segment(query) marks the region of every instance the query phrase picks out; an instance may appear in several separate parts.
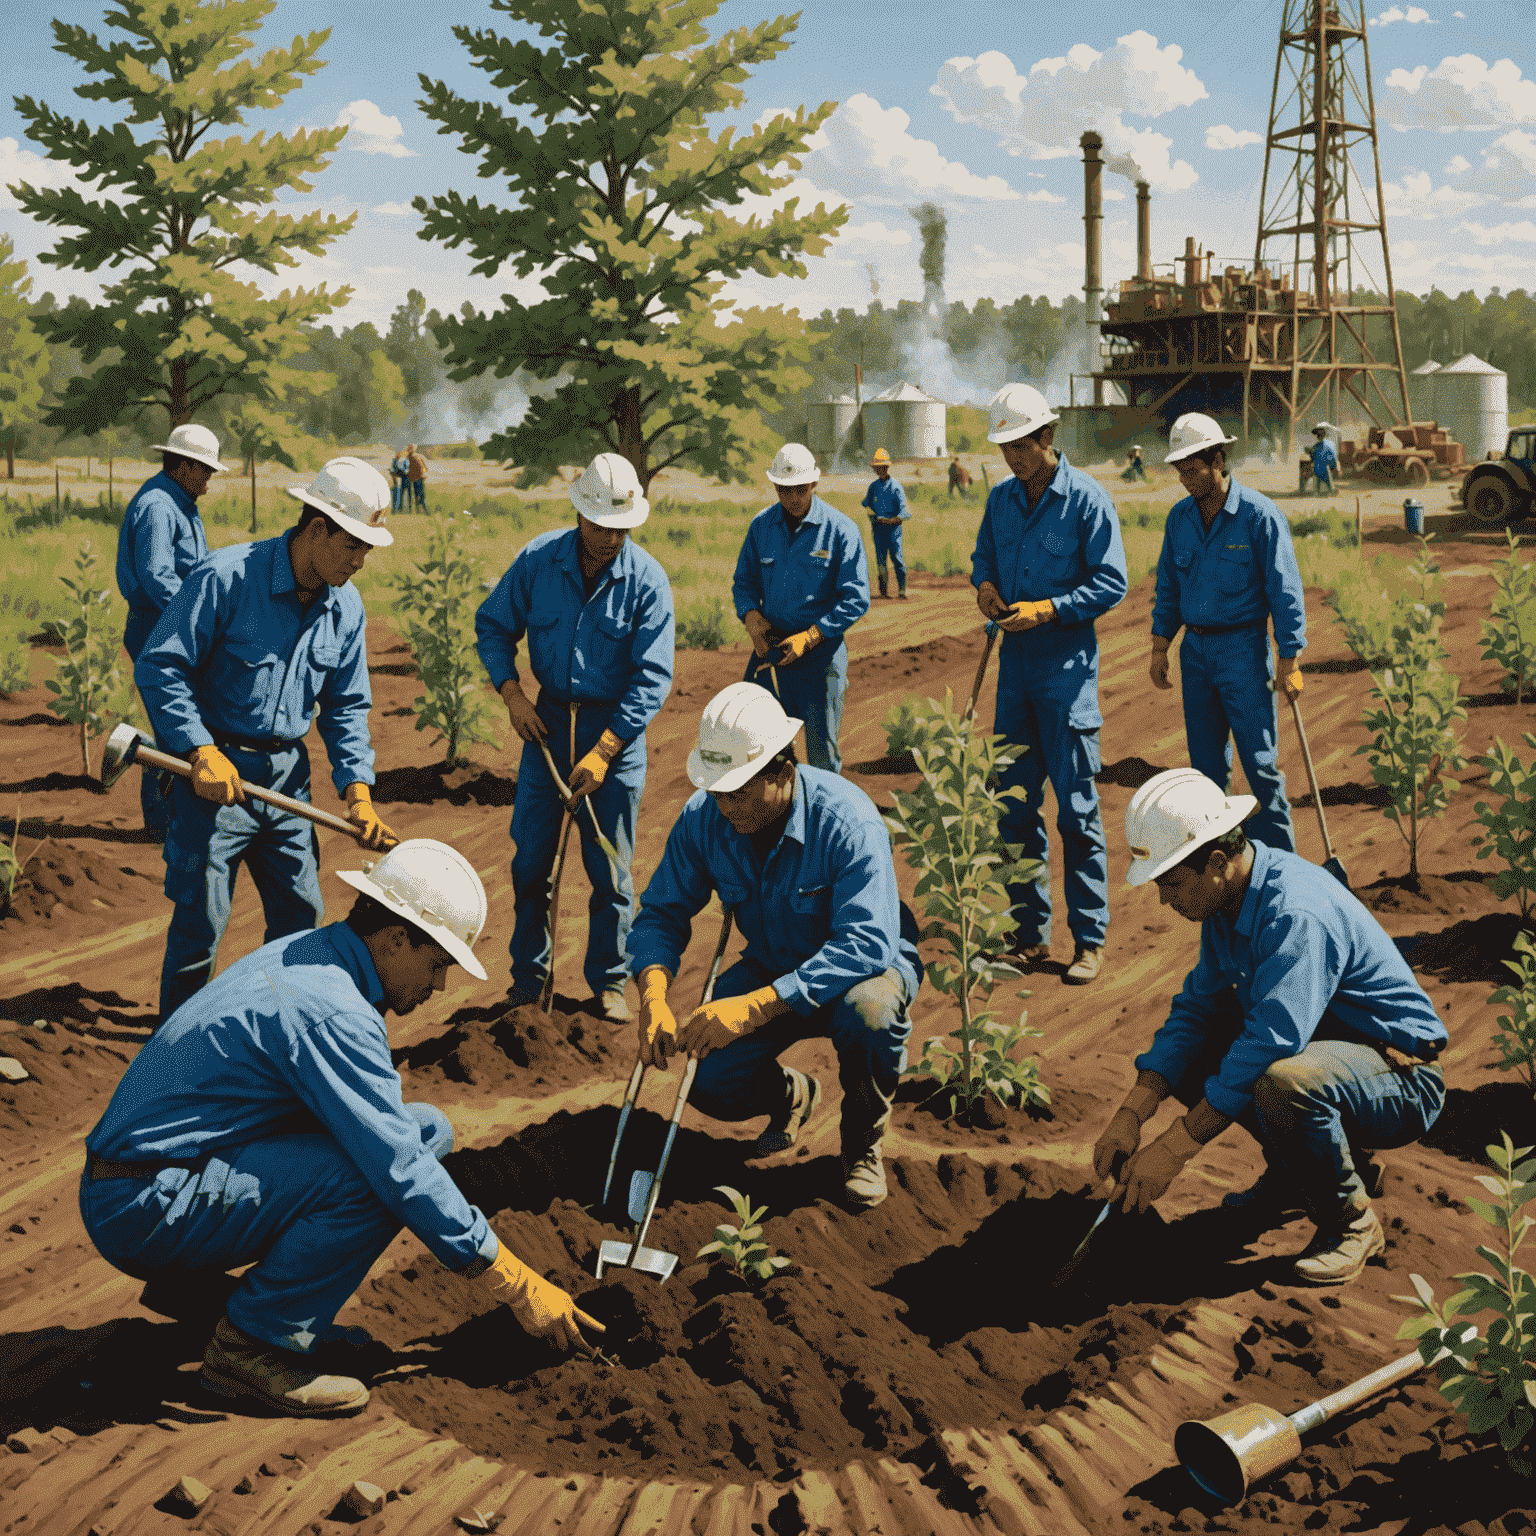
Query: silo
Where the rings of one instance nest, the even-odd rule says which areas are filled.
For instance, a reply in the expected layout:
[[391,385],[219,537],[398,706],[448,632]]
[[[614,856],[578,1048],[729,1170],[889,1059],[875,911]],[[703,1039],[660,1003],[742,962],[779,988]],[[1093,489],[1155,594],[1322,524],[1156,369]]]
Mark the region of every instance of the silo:
[[808,446],[821,464],[828,466],[836,460],[855,422],[857,408],[853,399],[846,395],[838,395],[824,402],[811,403],[808,407]]
[[1508,430],[1507,375],[1470,353],[1437,371],[1434,377],[1435,403],[1439,425],[1463,445],[1468,460],[1485,459],[1491,451],[1502,453],[1506,445]]
[[914,385],[903,381],[877,395],[865,405],[865,444],[870,453],[883,445],[894,459],[942,457],[947,455],[946,406]]
[[1436,420],[1437,403],[1435,393],[1435,375],[1441,371],[1441,365],[1433,361],[1427,361],[1409,373],[1409,397],[1413,420],[1418,421]]

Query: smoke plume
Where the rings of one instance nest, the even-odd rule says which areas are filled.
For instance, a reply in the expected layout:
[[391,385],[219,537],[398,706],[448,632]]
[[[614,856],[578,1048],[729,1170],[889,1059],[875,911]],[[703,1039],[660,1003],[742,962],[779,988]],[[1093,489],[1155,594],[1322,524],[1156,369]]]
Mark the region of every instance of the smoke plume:
[[947,218],[944,208],[930,201],[921,203],[908,211],[918,224],[922,243],[920,265],[924,280],[924,303],[930,314],[943,316],[947,233]]

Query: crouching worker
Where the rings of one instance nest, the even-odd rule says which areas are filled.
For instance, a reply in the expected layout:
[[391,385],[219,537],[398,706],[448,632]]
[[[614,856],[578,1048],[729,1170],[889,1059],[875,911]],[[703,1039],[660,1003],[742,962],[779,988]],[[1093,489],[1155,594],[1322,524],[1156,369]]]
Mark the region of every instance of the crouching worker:
[[[1293,1266],[1298,1283],[1333,1286],[1354,1280],[1386,1243],[1370,1197],[1382,1192],[1369,1150],[1403,1146],[1422,1138],[1440,1113],[1446,1091],[1437,1056],[1448,1040],[1446,1029],[1393,942],[1363,905],[1326,871],[1291,853],[1248,841],[1239,823],[1257,806],[1252,796],[1227,797],[1212,781],[1190,768],[1159,773],[1138,791],[1127,810],[1131,886],[1156,882],[1161,902],[1202,927],[1200,956],[1148,1051],[1137,1057],[1138,1081],[1093,1148],[1095,1174],[1108,1179],[1122,1166],[1116,1191],[1127,1211],[1143,1212],[1168,1189],[1185,1164],[1235,1121],[1259,1141],[1267,1168],[1255,1186],[1222,1202],[1261,1226],[1279,1225],[1288,1212],[1306,1210],[1316,1225],[1315,1237]],[[1169,1095],[1190,1111],[1147,1147],[1140,1147],[1142,1125]]]
[[[769,1116],[751,1155],[761,1157],[788,1149],[818,1106],[818,1080],[780,1065],[777,1058],[797,1040],[829,1037],[837,1053],[842,1090],[841,1149],[845,1201],[856,1210],[872,1208],[887,1196],[881,1141],[906,1054],[910,1009],[920,979],[916,922],[899,897],[888,834],[870,798],[838,775],[797,764],[793,742],[801,727],[763,687],[742,681],[723,690],[706,706],[686,771],[696,788],[671,832],[631,933],[629,954],[641,995],[639,1034],[642,1060],[666,1069],[673,1053],[695,1053],[700,1059],[690,1103],[714,1119],[733,1122]],[[666,996],[689,938],[691,922],[713,889],[747,940],[743,958],[720,977],[713,1001],[694,1010],[679,1027]]]
[[[586,1351],[581,1327],[600,1329],[563,1290],[524,1267],[498,1240],[479,1210],[469,1206],[440,1161],[453,1145],[448,1120],[430,1104],[405,1104],[390,1054],[384,1011],[404,1015],[442,989],[455,962],[480,981],[486,974],[471,950],[487,918],[484,889],[467,859],[444,843],[419,838],[401,843],[365,873],[339,876],[361,893],[346,921],[280,938],[240,960],[176,1011],[131,1064],[88,1142],[79,1200],[84,1224],[98,1250],[117,1269],[146,1281],[145,1305],[183,1317],[165,1297],[229,1294],[201,1367],[205,1387],[286,1415],[318,1417],[356,1413],[370,1396],[361,1380],[316,1370],[313,1348],[337,1336],[332,1320],[403,1225],[447,1267],[488,1288],[529,1332]],[[225,1270],[254,1265],[234,1286]]]

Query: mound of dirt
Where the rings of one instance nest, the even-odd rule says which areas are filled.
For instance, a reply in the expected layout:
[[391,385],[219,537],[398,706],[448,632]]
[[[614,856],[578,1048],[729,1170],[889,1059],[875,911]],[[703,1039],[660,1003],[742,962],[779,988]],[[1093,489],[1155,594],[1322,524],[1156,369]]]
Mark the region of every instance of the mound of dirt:
[[1369,885],[1356,888],[1355,894],[1367,907],[1376,912],[1451,916],[1494,909],[1500,905],[1482,872],[1467,871],[1446,877],[1430,875],[1384,877]]
[[629,1028],[618,1029],[592,1016],[551,1011],[547,1016],[533,1003],[485,1021],[463,1017],[440,1034],[393,1053],[394,1064],[409,1087],[421,1089],[426,1097],[446,1084],[490,1091],[499,1095],[524,1094],[536,1087],[547,1091],[616,1075],[634,1053],[633,1036]]
[[473,764],[449,769],[438,763],[432,766],[388,768],[379,771],[373,790],[373,800],[378,803],[430,805],[441,801],[461,808],[471,803],[482,806],[509,806],[513,803],[516,775],[498,773]]
[[893,1109],[891,1126],[928,1145],[967,1149],[991,1146],[1056,1144],[1082,1138],[1084,1120],[1103,1116],[1102,1103],[1096,1096],[1070,1088],[1052,1088],[1052,1100],[1049,1106],[1029,1107],[1002,1104],[990,1097],[981,1104],[972,1124],[965,1123],[963,1112],[951,1115],[948,1093],[935,1093],[931,1079],[907,1078],[899,1085]]
[[130,867],[113,864],[101,850],[84,850],[72,844],[48,841],[25,861],[25,868],[6,905],[0,906],[3,928],[49,922],[59,905],[80,916],[118,907],[133,909],[142,902],[146,889],[145,877]]
[[1484,982],[1497,986],[1511,984],[1513,976],[1504,963],[1518,958],[1513,946],[1520,931],[1529,931],[1515,912],[1493,912],[1475,919],[1462,920],[1439,932],[1425,932],[1397,939],[1398,947],[1415,970],[1449,982]]

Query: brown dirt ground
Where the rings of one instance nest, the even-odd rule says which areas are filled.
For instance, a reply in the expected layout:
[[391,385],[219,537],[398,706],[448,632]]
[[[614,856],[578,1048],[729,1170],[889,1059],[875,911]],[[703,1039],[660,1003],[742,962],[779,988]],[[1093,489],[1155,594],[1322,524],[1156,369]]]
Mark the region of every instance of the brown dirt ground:
[[[373,1404],[360,1419],[322,1427],[231,1416],[199,1393],[193,1368],[204,1339],[137,1306],[138,1286],[94,1256],[74,1208],[81,1141],[151,1023],[166,914],[157,848],[143,839],[131,777],[104,795],[79,776],[76,740],[45,713],[40,690],[0,704],[0,805],[21,810],[21,852],[46,837],[0,933],[0,1052],[21,1058],[32,1079],[0,1089],[0,1417],[18,1449],[0,1450],[0,1523],[9,1531],[143,1533],[187,1528],[165,1495],[184,1472],[216,1490],[196,1524],[211,1531],[342,1532],[348,1482],[369,1477],[396,1496],[367,1530],[432,1532],[475,1507],[505,1515],[502,1531],[1252,1531],[1261,1526],[1383,1533],[1531,1530],[1533,1490],[1420,1379],[1313,1436],[1299,1461],[1226,1513],[1200,1500],[1170,1455],[1172,1425],[1253,1400],[1289,1410],[1391,1359],[1410,1271],[1446,1290],[1483,1234],[1464,1203],[1482,1147],[1500,1129],[1536,1141],[1531,1093],[1493,1068],[1491,993],[1514,930],[1513,907],[1493,901],[1471,844],[1483,771],[1470,766],[1448,815],[1424,828],[1421,887],[1405,888],[1406,855],[1355,754],[1369,678],[1352,665],[1318,592],[1309,593],[1307,721],[1337,851],[1385,926],[1405,947],[1450,1027],[1450,1105],[1427,1145],[1390,1155],[1385,1259],[1336,1296],[1286,1283],[1308,1226],[1244,1233],[1213,1208],[1256,1170],[1255,1148],[1235,1129],[1213,1144],[1144,1223],[1112,1218],[1066,1287],[1051,1282],[1095,1212],[1087,1150],[1195,952],[1195,931],[1124,885],[1123,810],[1139,782],[1183,760],[1182,720],[1144,677],[1150,587],[1144,580],[1101,626],[1105,814],[1115,890],[1107,972],[1091,990],[1061,986],[1067,944],[1026,983],[1052,1108],[970,1131],[905,1088],[887,1144],[893,1196],[860,1218],[836,1205],[837,1070],[825,1042],[805,1042],[786,1058],[823,1076],[825,1108],[787,1158],[747,1160],[757,1123],[721,1127],[687,1112],[651,1240],[683,1256],[665,1288],[625,1272],[593,1278],[596,1245],[617,1230],[596,1207],[633,1038],[591,1016],[578,986],[583,876],[572,864],[552,1017],[497,1006],[511,921],[506,825],[516,758],[489,750],[450,776],[434,768],[405,708],[415,688],[384,625],[371,632],[382,803],[397,832],[453,840],[480,868],[491,899],[488,985],[462,983],[392,1031],[408,1095],[438,1102],[459,1134],[451,1170],[511,1246],[609,1324],[606,1365],[557,1359],[402,1235],[343,1315],[385,1346]],[[880,605],[855,635],[843,746],[852,765],[883,757],[882,716],[903,697],[969,689],[980,634],[964,581],[917,580],[912,603]],[[635,875],[642,888],[687,788],[682,764],[702,702],[741,672],[741,653],[682,655],[675,692],[653,728]],[[1496,542],[1469,536],[1441,546],[1450,606],[1445,635],[1469,700],[1469,753],[1530,726],[1530,711],[1502,702],[1476,644]],[[767,1238],[794,1266],[758,1288],[692,1257],[727,1213],[712,1187],[724,1182],[768,1206]],[[676,1077],[646,1087],[623,1166],[653,1166]],[[345,912],[349,843],[322,833],[323,886],[334,916]],[[1283,735],[1303,852],[1321,857],[1298,751]],[[260,942],[261,913],[244,884],[224,951],[232,958]],[[714,921],[706,913],[678,984],[685,998],[701,986]],[[952,1022],[928,992],[916,1007],[915,1042]],[[911,776],[849,772],[880,804]],[[312,742],[319,801],[328,803],[323,747]]]

